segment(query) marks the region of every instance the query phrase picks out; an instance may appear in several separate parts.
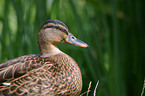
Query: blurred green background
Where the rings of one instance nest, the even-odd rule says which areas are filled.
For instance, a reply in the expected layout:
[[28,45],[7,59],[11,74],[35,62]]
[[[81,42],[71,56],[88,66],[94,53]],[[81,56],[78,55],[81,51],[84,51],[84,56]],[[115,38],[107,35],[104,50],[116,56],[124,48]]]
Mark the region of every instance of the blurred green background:
[[93,96],[93,91],[98,80],[99,80],[99,84],[97,90],[97,96],[140,96],[141,94],[145,77],[145,9],[144,7],[145,1],[141,0],[0,0],[0,63],[7,61],[9,59],[15,58],[23,55],[30,54],[39,54],[39,50],[37,42],[37,34],[42,24],[49,19],[56,19],[60,20],[65,23],[73,34],[78,38],[86,42],[89,46],[89,48],[82,48],[78,47],[68,44],[58,44],[59,48],[64,52],[68,54],[76,60],[80,67],[82,72],[83,78],[83,88],[82,93],[87,91],[90,81],[92,81],[91,92],[88,96]]

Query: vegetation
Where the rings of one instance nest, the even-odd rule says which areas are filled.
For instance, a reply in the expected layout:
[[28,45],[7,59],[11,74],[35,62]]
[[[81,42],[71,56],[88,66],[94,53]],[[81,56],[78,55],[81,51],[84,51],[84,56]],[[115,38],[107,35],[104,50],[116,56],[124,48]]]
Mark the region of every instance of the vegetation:
[[93,96],[93,90],[94,90],[98,80],[99,80],[99,84],[96,91],[96,96],[140,96],[141,94],[145,77],[145,38],[145,18],[144,6],[145,2],[142,0],[0,0],[0,63],[1,63],[13,58],[28,54],[39,54],[39,50],[37,42],[37,34],[39,29],[46,20],[51,19],[56,19],[60,20],[65,23],[73,34],[80,39],[89,44],[89,48],[81,48],[68,44],[59,44],[59,48],[64,52],[70,55],[76,60],[80,67],[82,72],[83,78],[83,88],[82,93],[87,91],[88,89],[89,82],[92,81],[90,96]]

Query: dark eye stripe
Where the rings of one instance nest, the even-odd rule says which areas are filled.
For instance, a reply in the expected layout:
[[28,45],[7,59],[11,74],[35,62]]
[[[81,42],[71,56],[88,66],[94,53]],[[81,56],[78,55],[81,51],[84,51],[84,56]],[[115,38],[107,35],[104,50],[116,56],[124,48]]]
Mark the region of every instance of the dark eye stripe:
[[42,29],[50,28],[54,28],[54,26],[50,26],[52,25],[48,26],[47,26]]
[[67,29],[68,29],[66,25],[62,22],[58,20],[50,19],[52,20],[48,20],[44,25],[50,23],[58,24],[63,26]]
[[50,25],[51,26],[47,26],[42,29],[50,28],[54,28],[61,31],[61,32],[65,32],[68,36],[68,34],[67,30],[64,29],[60,27],[58,29],[58,26],[54,26]]
[[62,32],[65,32],[68,36],[68,31],[66,31],[66,30],[62,28],[58,29]]

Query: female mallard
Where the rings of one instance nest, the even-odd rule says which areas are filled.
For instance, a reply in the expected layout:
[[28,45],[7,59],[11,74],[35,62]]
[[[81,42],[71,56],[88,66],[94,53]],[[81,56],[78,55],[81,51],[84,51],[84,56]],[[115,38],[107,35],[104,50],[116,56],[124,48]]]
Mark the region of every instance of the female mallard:
[[80,69],[78,65],[71,57],[59,50],[57,46],[55,45],[61,42],[65,42],[73,44],[77,46],[83,47],[87,47],[89,46],[85,43],[79,40],[74,36],[72,35],[68,29],[65,24],[58,20],[48,20],[41,28],[39,33],[38,34],[38,42],[40,47],[41,53],[40,55],[36,54],[22,56],[8,61],[4,63],[0,64],[0,95],[8,96],[21,95],[25,96],[29,95],[30,96],[35,95],[48,96],[52,96],[65,95],[74,96],[79,95],[82,89],[82,78]]

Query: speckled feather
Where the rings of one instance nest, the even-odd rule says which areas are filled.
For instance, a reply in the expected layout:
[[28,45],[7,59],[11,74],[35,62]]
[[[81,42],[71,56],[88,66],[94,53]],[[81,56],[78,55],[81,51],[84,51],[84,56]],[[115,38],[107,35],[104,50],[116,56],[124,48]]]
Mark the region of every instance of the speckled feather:
[[[1,77],[6,77],[4,78],[0,78],[2,84],[5,81],[11,81],[11,85],[4,86],[0,86],[0,94],[5,96],[8,95],[23,95],[25,96],[30,95],[32,96],[38,94],[36,95],[47,96],[68,95],[72,96],[80,94],[82,85],[81,79],[81,73],[79,68],[76,62],[69,56],[63,53],[59,54],[56,54],[56,55],[45,58],[41,57],[38,55],[28,55],[17,58],[6,62],[1,65],[2,66],[6,65],[0,73]],[[66,64],[68,65],[64,65],[64,63]],[[11,70],[14,69],[16,70]],[[5,74],[4,76],[2,75]],[[13,74],[15,75],[11,75],[12,74]]]
[[[40,48],[41,53],[42,54],[38,55],[35,54],[22,56],[14,59],[8,60],[7,62],[0,64],[0,96],[58,96],[62,95],[75,96],[79,95],[82,89],[82,78],[80,69],[77,63],[69,56],[58,49],[56,45],[57,44],[61,42],[65,42],[73,44],[77,46],[84,47],[85,47],[89,46],[85,43],[75,38],[69,31],[65,24],[58,20],[48,20],[41,28],[38,34],[38,41]],[[4,84],[7,83],[9,84]]]

